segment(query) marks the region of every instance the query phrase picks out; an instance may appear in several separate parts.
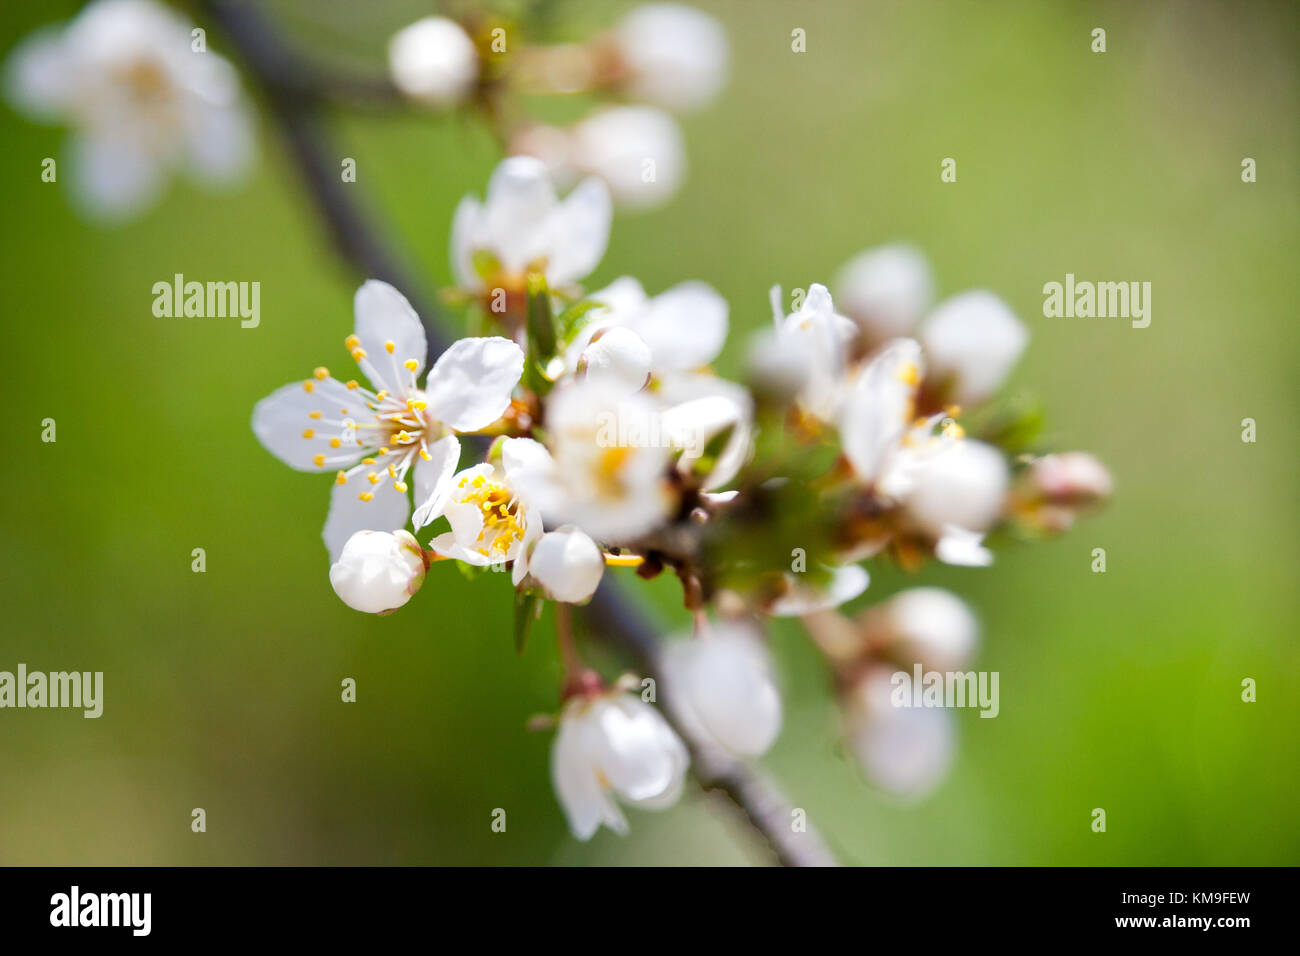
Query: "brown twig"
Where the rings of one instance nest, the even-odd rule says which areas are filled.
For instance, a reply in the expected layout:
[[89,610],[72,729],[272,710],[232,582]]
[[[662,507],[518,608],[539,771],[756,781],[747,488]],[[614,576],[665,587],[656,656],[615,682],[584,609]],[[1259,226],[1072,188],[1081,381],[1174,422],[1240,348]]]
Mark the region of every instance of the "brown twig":
[[[363,277],[383,279],[402,291],[425,323],[431,361],[449,343],[431,321],[435,311],[395,255],[382,241],[356,199],[356,183],[343,184],[335,156],[319,126],[321,80],[314,72],[306,75],[298,69],[300,62],[256,6],[229,0],[202,0],[200,7],[210,20],[224,30],[260,87],[270,110],[284,135],[297,168],[340,256]],[[666,714],[692,752],[694,772],[704,787],[725,793],[743,812],[783,865],[832,866],[837,862],[811,823],[799,832],[793,827],[793,808],[771,781],[755,768],[730,756],[711,742],[687,731],[673,716],[670,696],[665,702]],[[587,609],[587,618],[609,642],[622,648],[662,687],[662,645],[653,627],[628,601],[611,576],[607,576]]]

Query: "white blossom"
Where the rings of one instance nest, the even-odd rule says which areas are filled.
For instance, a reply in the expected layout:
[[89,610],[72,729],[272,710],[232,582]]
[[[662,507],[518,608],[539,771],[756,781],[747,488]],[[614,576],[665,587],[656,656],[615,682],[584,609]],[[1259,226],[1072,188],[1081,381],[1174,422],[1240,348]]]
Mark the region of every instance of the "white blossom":
[[521,376],[524,356],[516,344],[500,337],[466,338],[453,343],[435,362],[422,389],[417,384],[427,350],[424,331],[407,300],[391,285],[373,279],[362,285],[355,296],[355,331],[345,344],[375,391],[355,380],[339,381],[323,366],[304,382],[285,385],[256,405],[251,427],[264,446],[292,468],[303,471],[335,472],[335,486],[323,536],[332,557],[337,557],[345,542],[358,530],[403,527],[410,513],[406,477],[413,467],[417,508],[413,523],[417,531],[440,513],[449,492],[461,449],[455,433],[481,430],[501,417]]
[[616,204],[627,209],[646,209],[662,205],[675,195],[686,178],[686,156],[682,134],[675,119],[664,111],[644,106],[623,106],[602,109],[576,124],[569,132],[568,162],[577,173],[597,176],[607,184]]
[[574,837],[588,841],[602,824],[619,833],[627,833],[627,822],[615,799],[645,809],[665,809],[677,801],[690,760],[686,748],[657,710],[637,697],[618,692],[589,696],[575,696],[565,705],[552,746],[550,763],[553,786]]
[[456,106],[469,95],[477,82],[479,71],[478,53],[472,40],[462,27],[454,21],[443,17],[427,17],[406,26],[391,38],[388,49],[389,72],[394,84],[406,95],[441,107]]
[[936,539],[942,538],[954,528],[977,533],[987,532],[1001,516],[1009,479],[1006,461],[999,449],[979,441],[963,439],[953,442],[939,453],[926,456],[910,473],[910,483],[903,500],[908,517],[921,530]]
[[967,604],[948,590],[931,587],[919,587],[903,590],[880,606],[888,633],[894,644],[892,652],[895,658],[906,663],[920,663],[926,670],[955,671],[966,667],[974,652],[978,637],[978,623]]
[[929,263],[922,252],[911,244],[895,243],[866,250],[849,261],[840,271],[834,284],[834,297],[845,314],[854,320],[874,341],[910,335],[933,301],[934,286]]
[[649,347],[641,337],[627,327],[611,326],[598,330],[590,337],[577,362],[577,373],[579,377],[635,392],[645,387],[650,379],[653,358]]
[[948,382],[947,398],[962,405],[976,405],[996,393],[1028,342],[1028,333],[1021,322],[1001,299],[987,291],[971,291],[953,297],[941,303],[923,324],[919,336],[926,353],[930,373],[938,383]]
[[796,311],[785,315],[780,286],[775,286],[769,291],[778,342],[808,363],[805,384],[796,398],[806,414],[825,422],[832,422],[838,413],[843,396],[848,365],[848,345],[858,332],[853,321],[836,312],[832,298],[825,286],[814,282]]
[[612,212],[609,189],[595,177],[584,180],[561,202],[543,163],[531,157],[515,156],[500,162],[489,181],[485,202],[467,195],[458,206],[452,223],[451,254],[453,271],[462,289],[481,292],[490,288],[523,289],[528,271],[543,273],[552,289],[583,279],[600,262],[607,245]]
[[528,573],[550,599],[567,603],[584,603],[593,595],[603,575],[605,564],[603,553],[587,534],[572,526],[564,526],[542,535],[529,552],[526,566]]
[[613,31],[620,59],[627,76],[626,85],[632,97],[673,110],[692,110],[705,106],[716,98],[727,80],[729,52],[725,31],[715,18],[689,6],[675,3],[651,3],[635,7]]
[[755,757],[766,753],[778,736],[782,720],[781,698],[772,673],[770,657],[758,636],[747,626],[721,621],[694,638],[669,643],[666,656],[666,673],[670,691],[669,705],[685,727],[693,728],[735,754]]
[[194,49],[190,23],[154,0],[94,0],[66,25],[44,28],[20,43],[6,59],[5,87],[8,100],[35,119],[66,124],[71,128],[68,163],[74,196],[89,215],[106,220],[124,220],[156,201],[170,172],[182,169],[201,181],[217,184],[232,182],[245,171],[253,154],[253,125],[234,68],[216,52]]
[[787,589],[784,594],[771,604],[766,612],[773,616],[802,616],[837,607],[859,596],[870,584],[870,576],[866,570],[855,563],[829,568],[829,580],[820,586],[812,583],[799,573],[786,572],[784,576]]
[[849,743],[868,779],[884,791],[908,801],[922,799],[934,790],[947,774],[955,752],[955,734],[951,716],[944,708],[895,706],[890,697],[895,689],[891,682],[893,667],[878,665],[868,670],[851,689],[845,705],[845,718]]
[[330,582],[337,595],[350,607],[361,612],[376,614],[390,612],[406,604],[423,583],[426,567],[420,545],[410,533],[402,530],[387,532],[361,530],[350,536],[330,571]]

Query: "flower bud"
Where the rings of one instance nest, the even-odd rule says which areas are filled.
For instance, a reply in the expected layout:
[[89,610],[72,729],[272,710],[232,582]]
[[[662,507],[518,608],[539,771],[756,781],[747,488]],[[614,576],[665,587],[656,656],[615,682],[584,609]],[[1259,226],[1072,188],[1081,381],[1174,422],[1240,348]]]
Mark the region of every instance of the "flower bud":
[[1006,495],[1008,480],[1007,465],[1000,450],[983,442],[961,439],[951,446],[924,459],[911,474],[911,486],[903,498],[909,517],[923,531],[935,539],[943,538],[953,527],[979,533],[987,531],[999,518]]
[[620,61],[627,76],[626,87],[634,98],[672,110],[691,110],[705,106],[717,96],[727,79],[729,50],[725,31],[715,18],[689,6],[676,3],[651,3],[635,7],[615,29],[614,35]]
[[699,730],[734,754],[757,757],[769,749],[780,731],[782,717],[780,696],[774,681],[769,657],[759,638],[743,626],[722,623],[706,635],[669,644],[667,660],[667,673],[671,686],[669,703],[685,724]]
[[1032,528],[1048,532],[1064,532],[1071,527],[1076,517],[1106,500],[1113,490],[1113,481],[1107,468],[1092,455],[1082,452],[1066,452],[1036,459],[1018,478],[1014,493],[1014,505],[1018,518]]
[[363,530],[355,533],[348,539],[338,559],[330,569],[330,582],[337,595],[350,607],[361,612],[379,614],[390,612],[404,605],[421,588],[426,570],[422,549],[412,534],[399,530],[391,533]]
[[978,636],[978,622],[966,603],[950,592],[939,588],[919,587],[902,591],[874,611],[879,612],[878,623],[886,631],[886,639],[891,641],[891,656],[902,665],[920,663],[925,670],[954,671],[965,667],[973,654]]
[[605,566],[604,558],[599,548],[586,533],[572,526],[564,526],[557,530],[546,533],[537,541],[528,560],[528,572],[550,599],[567,603],[583,603],[591,597],[600,582]]
[[441,17],[428,17],[411,24],[396,33],[389,42],[389,72],[394,83],[403,94],[442,107],[454,106],[464,100],[476,83],[479,71],[478,54],[473,42],[460,25],[449,19]]
[[834,298],[843,313],[856,321],[873,342],[909,335],[933,301],[933,283],[929,265],[923,254],[911,245],[898,243],[867,250],[849,261],[841,270],[834,285]]
[[646,385],[649,379],[652,362],[651,350],[641,337],[629,329],[615,326],[601,330],[595,334],[581,355],[578,365],[579,373],[592,381],[604,383],[631,392],[638,391]]
[[893,667],[878,664],[866,671],[849,689],[844,700],[844,713],[849,743],[868,779],[880,789],[906,800],[918,800],[929,794],[946,776],[954,755],[954,730],[950,714],[942,708],[897,705],[894,699],[896,688],[892,681]]
[[681,133],[674,118],[658,109],[642,106],[624,106],[600,110],[573,127],[571,131],[568,159],[575,168],[604,180],[617,204],[628,209],[645,209],[663,204],[677,192],[686,175],[686,156]]
[[987,399],[997,391],[1027,344],[1028,334],[1024,326],[1001,299],[986,291],[971,291],[952,297],[939,305],[922,327],[920,337],[927,358],[927,376],[941,386],[946,385],[942,399],[965,405],[975,405]]

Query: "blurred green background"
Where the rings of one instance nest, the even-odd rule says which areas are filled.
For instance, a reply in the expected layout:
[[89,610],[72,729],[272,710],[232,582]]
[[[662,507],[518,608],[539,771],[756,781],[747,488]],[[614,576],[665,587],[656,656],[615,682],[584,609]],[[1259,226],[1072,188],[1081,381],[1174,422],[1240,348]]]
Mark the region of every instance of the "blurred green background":
[[[1279,3],[733,3],[699,2],[726,22],[733,46],[733,80],[719,104],[684,120],[692,175],[674,202],[657,212],[620,216],[592,287],[632,272],[653,292],[687,277],[712,281],[732,304],[733,342],[721,370],[737,370],[745,332],[769,322],[766,288],[824,281],[855,251],[889,239],[913,238],[932,256],[943,294],[983,285],[1007,298],[1034,335],[1011,384],[1044,399],[1054,447],[1091,449],[1111,465],[1119,486],[1112,508],[1057,542],[1003,551],[992,571],[930,568],[918,579],[873,566],[872,600],[915,582],[952,586],[977,608],[986,632],[977,667],[1001,672],[999,719],[959,711],[960,753],[948,782],[924,804],[901,807],[870,789],[836,743],[836,715],[821,662],[793,625],[774,629],[786,694],[786,728],[765,764],[848,862],[864,864],[1294,864],[1300,862],[1295,451],[1300,7]],[[0,710],[0,864],[743,863],[766,860],[726,803],[693,790],[667,814],[631,813],[632,834],[571,841],[548,783],[549,735],[525,732],[526,717],[554,708],[558,671],[548,622],[520,660],[511,649],[509,587],[491,574],[471,583],[444,565],[403,612],[381,620],[352,613],[331,594],[320,536],[330,482],[289,471],[258,446],[247,425],[254,401],[319,364],[342,364],[356,279],[333,256],[273,128],[263,120],[262,159],[250,182],[225,196],[176,185],[154,212],[123,228],[97,228],[74,217],[63,187],[40,182],[40,159],[62,156],[63,130],[31,125],[1,111],[9,429],[16,457],[0,476],[6,544],[0,556],[0,668],[104,670],[105,715],[90,721],[71,711]],[[446,246],[452,208],[465,192],[481,193],[498,152],[473,122],[351,114],[332,122],[339,155],[358,159],[358,192],[374,203],[430,289],[449,280]],[[387,35],[430,9],[425,3],[300,2],[269,5],[309,50],[379,70]],[[155,319],[150,286],[180,271],[188,278],[261,281],[261,327],[243,331],[234,320]],[[1041,286],[1064,277],[1152,282],[1153,323],[1142,331],[1119,319],[1043,319]],[[0,48],[78,5],[52,2],[0,8]],[[579,37],[614,21],[625,5],[558,3],[555,35]],[[650,589],[666,631],[687,623],[671,586]],[[958,183],[940,184],[939,161],[957,158]],[[1093,27],[1108,29],[1108,53],[1089,52]],[[1107,549],[1108,573],[1089,572],[1092,548]],[[1244,156],[1258,160],[1258,183],[1240,182]],[[340,702],[342,678],[357,679],[358,703]],[[1242,678],[1258,681],[1258,703],[1240,702]],[[58,443],[40,443],[43,418],[57,419]],[[206,808],[207,833],[190,832],[192,807]],[[807,53],[790,53],[792,28],[807,30]],[[1244,417],[1257,419],[1258,443],[1239,440]],[[1092,808],[1107,809],[1108,832],[1090,831]],[[207,573],[190,572],[194,547],[207,549]],[[508,811],[507,833],[490,830],[495,807]]]

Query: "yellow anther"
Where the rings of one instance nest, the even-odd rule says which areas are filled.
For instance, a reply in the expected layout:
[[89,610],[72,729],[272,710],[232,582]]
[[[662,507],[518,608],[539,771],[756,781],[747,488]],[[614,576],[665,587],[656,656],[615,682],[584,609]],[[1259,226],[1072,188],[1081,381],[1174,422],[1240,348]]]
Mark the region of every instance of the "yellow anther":
[[397,433],[394,437],[395,441],[400,444],[407,444],[415,440],[409,433],[404,430]]
[[310,393],[314,390],[315,384],[313,380],[308,380],[303,383],[304,391]]
[[430,461],[432,459],[432,455],[430,454],[426,448],[421,448],[420,452],[420,456],[426,461]]
[[954,439],[960,439],[966,436],[965,430],[961,425],[954,421],[948,421],[943,426],[941,431],[944,436]]
[[314,370],[313,374],[316,379],[323,381],[329,377],[329,370],[325,367],[318,367]]
[[486,480],[483,475],[478,475],[474,477],[472,484],[476,488],[482,488],[486,482]]
[[345,471],[339,470],[336,475],[336,485],[343,485],[347,482],[347,477]]
[[314,455],[313,461],[314,465],[318,467],[323,467],[325,462],[325,455],[321,454]]
[[350,351],[356,349],[360,343],[359,337],[354,334],[349,336],[345,340],[345,347]]
[[376,397],[380,402],[384,401],[387,397],[389,393],[385,390],[381,390],[377,393]]
[[378,453],[380,457],[387,455],[390,450],[386,447],[381,447]]
[[364,465],[372,466],[376,464],[376,459],[372,458],[366,458],[361,461]]
[[911,386],[916,386],[920,379],[918,367],[913,363],[907,363],[900,368],[898,374],[898,379],[905,384]]
[[314,420],[318,420],[322,418],[322,411],[313,411],[309,413],[309,418]]
[[404,367],[409,371],[414,372],[418,369],[419,365],[418,361],[414,359],[409,359],[404,362]]
[[390,464],[387,469],[388,475],[396,480],[397,476],[395,466]]
[[373,500],[373,493],[366,491],[368,492],[363,492],[358,496],[360,501],[367,502]]
[[335,438],[331,438],[330,443],[331,448],[337,448],[341,447],[342,441],[337,437],[333,437]]
[[391,340],[387,340],[384,345],[385,350],[390,354],[393,354],[395,347],[395,343]]
[[302,433],[302,437],[305,439],[312,439],[315,433],[313,429],[307,428]]
[[424,410],[427,406],[427,401],[421,400],[409,399],[407,403],[409,408],[413,410]]
[[405,493],[408,489],[407,484],[399,481],[394,483],[394,488],[400,493]]
[[352,351],[351,356],[353,360],[359,362],[367,356],[367,354],[365,350],[361,348],[357,348]]
[[350,390],[355,390],[359,387],[359,383],[355,380],[350,380],[345,383],[345,387]]
[[945,412],[949,418],[957,418],[961,413],[961,406],[955,404],[946,405]]
[[371,485],[379,484],[381,479],[379,477],[376,473],[370,473],[367,477]]

